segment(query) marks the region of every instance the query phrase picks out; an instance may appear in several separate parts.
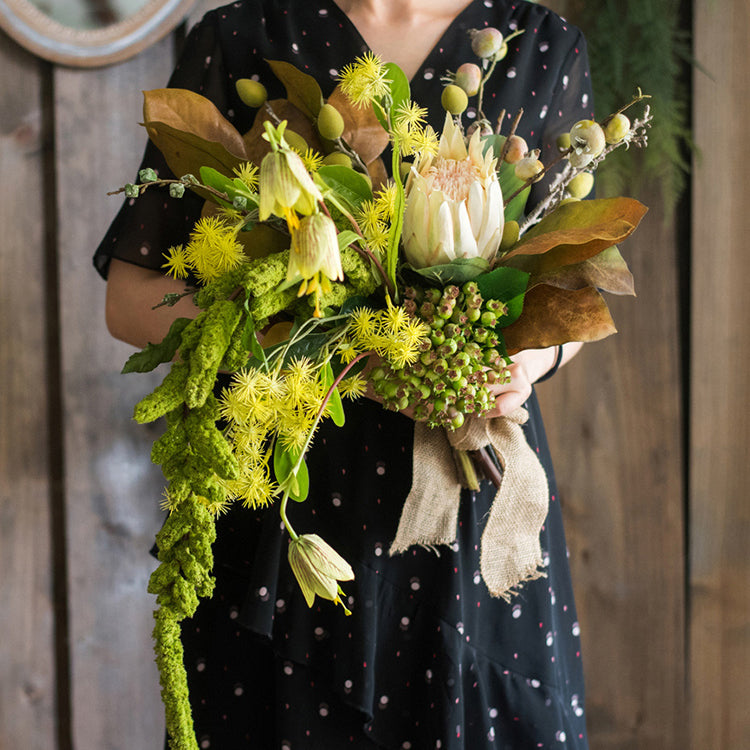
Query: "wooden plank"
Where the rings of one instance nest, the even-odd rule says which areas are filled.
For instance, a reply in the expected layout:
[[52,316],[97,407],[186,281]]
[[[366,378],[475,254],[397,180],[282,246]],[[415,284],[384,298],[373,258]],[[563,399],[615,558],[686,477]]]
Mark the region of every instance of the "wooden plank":
[[582,634],[587,687],[587,712],[591,746],[600,750],[681,750],[685,747],[684,640],[683,460],[682,455],[677,276],[678,250],[675,232],[665,223],[657,193],[639,196],[651,209],[635,236],[622,246],[636,279],[638,298],[608,298],[620,333],[605,341],[585,346],[578,358],[540,389],[565,519]]
[[693,185],[692,368],[690,443],[690,509],[691,613],[690,629],[692,748],[750,748],[750,719],[746,704],[750,681],[750,506],[747,500],[747,470],[750,459],[750,402],[746,376],[750,355],[747,327],[750,316],[748,237],[750,233],[750,213],[746,204],[750,186],[743,150],[750,113],[750,103],[744,94],[750,69],[746,49],[750,31],[750,12],[745,0],[730,0],[720,5],[694,2],[694,54],[711,76],[696,73],[694,80],[694,134],[703,157],[696,159]]
[[4,321],[0,342],[0,545],[0,681],[0,747],[45,750],[55,747],[55,717],[54,628],[51,571],[49,452],[48,393],[46,358],[45,252],[44,213],[41,203],[44,161],[41,106],[42,65],[3,34],[0,34],[0,162],[3,178],[0,182],[0,224],[3,234],[0,262],[0,320]]
[[66,418],[66,502],[68,518],[74,743],[77,750],[158,747],[163,733],[161,706],[151,644],[153,598],[146,593],[147,578],[155,565],[148,552],[161,520],[158,508],[163,482],[159,470],[150,463],[149,452],[156,432],[131,422],[133,405],[155,385],[156,377],[119,375],[119,370],[133,349],[110,338],[104,324],[105,285],[94,272],[90,257],[121,201],[105,192],[133,179],[145,142],[144,130],[136,124],[141,120],[142,90],[164,85],[172,66],[172,41],[167,39],[134,59],[114,67],[90,71],[61,69],[55,71],[57,170],[59,177],[59,237],[64,401]]

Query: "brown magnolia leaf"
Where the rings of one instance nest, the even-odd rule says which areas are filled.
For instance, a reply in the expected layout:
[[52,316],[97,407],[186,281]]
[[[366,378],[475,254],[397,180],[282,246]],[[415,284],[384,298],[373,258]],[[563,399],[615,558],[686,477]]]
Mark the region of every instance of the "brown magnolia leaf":
[[526,293],[522,313],[517,321],[503,330],[506,345],[509,355],[525,349],[544,348],[572,341],[596,341],[617,332],[603,296],[592,287],[576,290],[568,290],[546,285],[539,285]]
[[301,71],[293,65],[284,61],[268,60],[267,61],[273,72],[285,87],[287,95],[287,99],[310,119],[316,118],[323,104],[323,96],[318,82],[311,76]]
[[237,238],[244,248],[247,256],[253,259],[267,256],[290,248],[290,239],[289,235],[279,231],[264,223],[258,223],[249,231],[238,232]]
[[163,154],[170,169],[178,177],[188,174],[198,175],[202,166],[210,167],[230,177],[233,169],[246,160],[244,154],[240,156],[229,151],[220,143],[208,140],[196,134],[176,129],[162,122],[147,120],[144,124],[151,140]]
[[[287,120],[287,129],[294,131],[304,139],[310,148],[323,153],[323,147],[318,134],[308,116],[287,100],[279,99],[267,102],[274,115],[281,121]],[[270,150],[270,144],[263,137],[265,130],[263,123],[269,121],[275,124],[275,120],[264,106],[258,112],[251,128],[243,137],[248,160],[259,166],[263,158]]]
[[[144,91],[144,100],[143,111],[144,123],[149,135],[165,156],[169,157],[155,137],[168,149],[179,148],[183,159],[187,157],[185,150],[188,144],[198,144],[204,142],[217,145],[240,161],[245,158],[245,149],[242,137],[233,125],[226,119],[212,102],[199,94],[185,89],[171,88]],[[179,131],[193,137],[178,137]],[[199,166],[212,166],[220,168],[202,161]],[[179,176],[188,172],[172,170]],[[189,172],[197,174],[198,169],[190,169]],[[220,149],[212,149],[218,153]]]
[[373,191],[376,191],[386,184],[389,178],[389,176],[382,158],[378,158],[367,164],[367,169],[372,182]]
[[529,281],[529,288],[542,284],[546,284],[569,290],[579,289],[589,286],[618,295],[635,295],[633,276],[616,246],[613,246],[584,261],[560,268],[555,271],[532,276]]
[[548,273],[563,266],[581,262],[622,241],[634,231],[648,209],[636,199],[619,197],[615,198],[573,202],[559,207],[526,233],[521,241],[499,260],[499,264],[512,266],[534,274]]
[[268,330],[263,333],[262,346],[266,348],[282,342],[288,340],[293,326],[294,325],[293,321],[281,321],[281,322],[273,324]]
[[389,141],[389,136],[377,119],[371,105],[357,108],[338,85],[326,102],[337,109],[344,119],[345,127],[342,138],[360,157],[364,164],[369,164],[382,154]]

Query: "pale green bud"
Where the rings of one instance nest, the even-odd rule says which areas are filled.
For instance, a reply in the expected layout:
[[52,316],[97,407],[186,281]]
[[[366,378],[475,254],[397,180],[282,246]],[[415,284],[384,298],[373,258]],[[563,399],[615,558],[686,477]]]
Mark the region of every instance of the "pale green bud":
[[347,613],[349,614],[341,599],[341,590],[338,581],[354,580],[354,574],[351,567],[335,550],[316,534],[304,534],[290,541],[288,551],[288,559],[293,572],[299,584],[308,606],[312,607],[316,595],[342,605]]

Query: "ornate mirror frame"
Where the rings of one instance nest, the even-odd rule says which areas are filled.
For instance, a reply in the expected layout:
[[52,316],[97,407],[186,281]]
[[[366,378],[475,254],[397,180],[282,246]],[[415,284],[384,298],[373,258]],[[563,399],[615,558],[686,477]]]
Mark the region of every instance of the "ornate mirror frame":
[[195,0],[150,0],[140,9],[122,21],[100,29],[92,30],[79,30],[60,24],[44,14],[27,0],[0,0],[0,25],[14,40],[33,53],[54,63],[78,67],[97,67],[119,62],[133,56],[165,35],[184,19]]

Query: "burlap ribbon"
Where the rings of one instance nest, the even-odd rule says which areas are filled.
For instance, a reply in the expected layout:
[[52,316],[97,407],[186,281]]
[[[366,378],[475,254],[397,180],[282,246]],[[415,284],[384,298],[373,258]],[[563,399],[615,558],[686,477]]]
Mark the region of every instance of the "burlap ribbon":
[[415,423],[413,455],[413,477],[412,486],[403,508],[396,536],[390,548],[390,555],[401,553],[416,544],[431,547],[456,541],[461,486],[452,453],[453,449],[471,451],[491,445],[503,469],[502,481],[492,504],[481,540],[480,567],[482,576],[491,594],[509,601],[521,583],[544,576],[539,535],[548,511],[548,486],[545,472],[536,455],[527,442],[521,426],[529,417],[523,408],[508,416],[490,419],[471,418],[455,432],[429,428],[423,423]]

